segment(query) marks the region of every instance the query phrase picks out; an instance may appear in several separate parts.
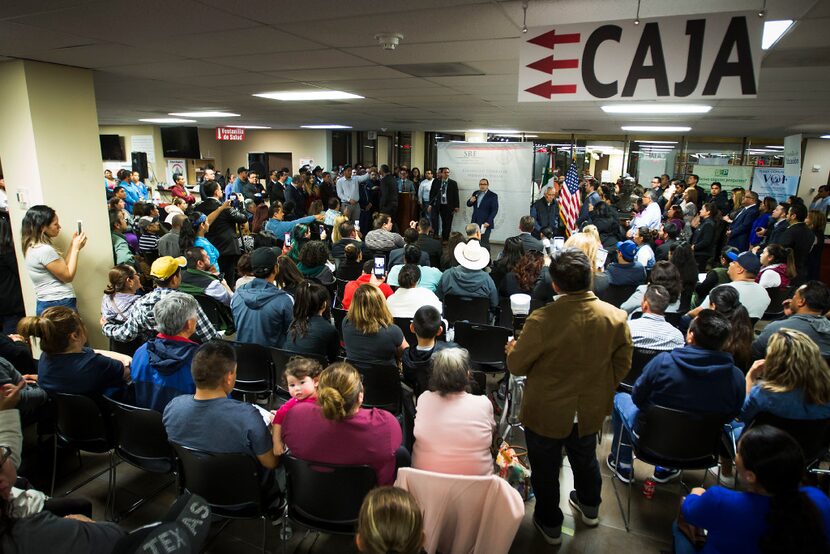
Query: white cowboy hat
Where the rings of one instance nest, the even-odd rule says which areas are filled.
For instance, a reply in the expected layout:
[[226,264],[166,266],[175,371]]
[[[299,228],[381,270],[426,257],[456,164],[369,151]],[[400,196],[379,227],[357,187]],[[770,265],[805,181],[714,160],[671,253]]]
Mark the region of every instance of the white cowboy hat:
[[487,249],[481,247],[479,241],[475,240],[471,240],[466,243],[459,243],[454,250],[454,256],[460,265],[468,269],[475,270],[479,270],[484,268],[490,263],[490,255]]

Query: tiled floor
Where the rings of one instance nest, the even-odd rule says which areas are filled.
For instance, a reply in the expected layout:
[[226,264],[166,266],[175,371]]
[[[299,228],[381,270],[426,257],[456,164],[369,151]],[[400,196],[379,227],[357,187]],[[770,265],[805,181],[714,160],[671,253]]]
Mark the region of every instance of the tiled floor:
[[[642,493],[642,481],[651,473],[652,467],[636,462],[638,482],[633,486],[631,532],[626,532],[613,489],[617,486],[624,504],[628,493],[627,488],[617,481],[612,483],[609,469],[602,462],[601,467],[603,485],[599,527],[591,529],[575,521],[566,499],[574,481],[566,459],[561,476],[562,506],[565,516],[563,544],[555,548],[544,542],[532,523],[533,499],[526,503],[526,512],[510,553],[549,552],[576,553],[633,552],[638,553],[670,551],[670,524],[676,516],[682,491],[678,484],[659,485],[653,499],[646,499]],[[215,536],[206,552],[245,554],[260,552],[263,527],[261,521],[232,521],[218,536],[219,523],[214,523],[211,536]],[[117,468],[117,508],[123,510],[142,495],[157,489],[165,481],[123,463]],[[329,553],[356,552],[352,538],[310,534],[296,527],[285,551]],[[175,500],[175,488],[172,484],[158,496],[120,522],[127,529],[131,530],[158,520]],[[83,467],[78,471],[77,459],[69,456],[59,461],[59,468],[68,475],[58,480],[57,493],[62,492],[106,464],[107,456],[85,454]],[[107,474],[97,478],[76,492],[94,501],[94,519],[104,519],[104,507],[107,491]],[[273,553],[283,552],[278,527],[268,522],[266,526],[266,550]],[[603,461],[610,447],[610,436],[606,434],[598,450],[599,459]],[[703,472],[691,472],[685,478],[694,486],[702,480]]]

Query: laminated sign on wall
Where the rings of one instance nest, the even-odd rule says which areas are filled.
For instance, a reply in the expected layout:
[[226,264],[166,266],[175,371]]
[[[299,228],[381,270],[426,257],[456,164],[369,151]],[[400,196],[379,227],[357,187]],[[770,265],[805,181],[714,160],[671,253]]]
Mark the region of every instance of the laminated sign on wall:
[[637,26],[633,20],[530,28],[521,42],[518,102],[617,100],[683,100],[725,98],[751,98],[756,96],[761,62],[763,21],[755,12],[694,15],[642,20]]

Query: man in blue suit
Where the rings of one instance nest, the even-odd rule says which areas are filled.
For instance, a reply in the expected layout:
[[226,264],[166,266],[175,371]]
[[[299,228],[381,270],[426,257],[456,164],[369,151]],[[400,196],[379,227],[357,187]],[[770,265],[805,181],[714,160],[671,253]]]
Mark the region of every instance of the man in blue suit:
[[731,223],[728,233],[728,245],[736,248],[740,251],[748,250],[749,246],[750,235],[754,221],[759,217],[758,196],[757,192],[751,191],[747,191],[744,196],[742,209],[740,210],[733,221],[729,221],[728,217],[723,219],[728,223]]
[[496,193],[489,191],[489,181],[486,179],[481,179],[479,183],[479,191],[475,191],[467,202],[467,207],[473,207],[473,212],[471,220],[472,223],[477,223],[481,228],[482,233],[480,245],[489,251],[490,246],[489,241],[490,234],[494,226],[494,220],[498,211],[498,197]]

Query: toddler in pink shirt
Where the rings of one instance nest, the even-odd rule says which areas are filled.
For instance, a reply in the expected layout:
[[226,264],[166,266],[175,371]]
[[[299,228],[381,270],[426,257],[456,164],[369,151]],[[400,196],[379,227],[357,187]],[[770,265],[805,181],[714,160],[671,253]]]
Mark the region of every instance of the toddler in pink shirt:
[[319,377],[323,369],[318,361],[306,358],[296,357],[290,360],[286,366],[285,371],[286,384],[291,398],[275,412],[272,422],[272,431],[274,454],[278,456],[282,455],[285,449],[281,436],[281,428],[285,417],[289,410],[300,403],[308,402],[315,403],[317,398],[317,390]]

